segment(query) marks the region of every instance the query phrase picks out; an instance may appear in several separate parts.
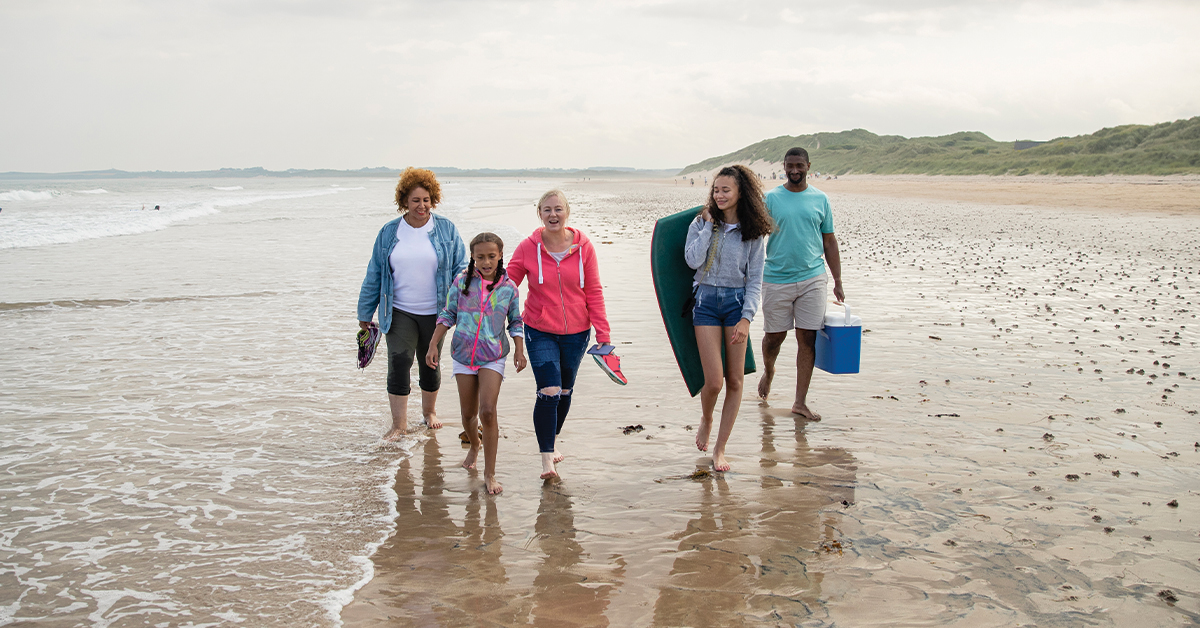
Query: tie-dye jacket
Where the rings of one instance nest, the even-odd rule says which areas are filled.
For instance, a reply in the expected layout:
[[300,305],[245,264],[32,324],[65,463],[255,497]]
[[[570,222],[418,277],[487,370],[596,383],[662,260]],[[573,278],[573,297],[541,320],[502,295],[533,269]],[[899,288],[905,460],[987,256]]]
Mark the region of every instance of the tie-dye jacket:
[[[469,280],[464,270],[454,280],[445,305],[437,317],[437,324],[454,328],[451,346],[451,355],[455,361],[471,367],[475,367],[504,358],[511,351],[508,336],[524,338],[523,326],[520,314],[519,293],[516,284],[505,275],[492,291],[486,290],[491,281],[483,281],[477,270]],[[470,291],[463,295],[464,281],[470,281]],[[508,334],[504,334],[506,323]]]

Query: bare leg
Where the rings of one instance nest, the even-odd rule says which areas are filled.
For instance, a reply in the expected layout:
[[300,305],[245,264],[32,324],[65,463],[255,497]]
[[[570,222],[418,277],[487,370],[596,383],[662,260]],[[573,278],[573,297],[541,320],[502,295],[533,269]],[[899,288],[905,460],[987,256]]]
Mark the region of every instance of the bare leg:
[[470,448],[466,457],[462,464],[464,469],[474,469],[477,457],[482,445],[478,432],[479,421],[477,417],[478,409],[478,379],[476,375],[455,374],[459,396],[462,423],[470,444]]
[[435,407],[438,391],[431,392],[422,390],[422,409],[424,421],[426,425],[429,429],[441,429],[442,423],[437,419]]
[[796,396],[791,412],[802,416],[812,421],[821,421],[821,416],[810,410],[806,404],[806,398],[810,386],[815,360],[815,347],[816,331],[796,329],[796,334],[798,345],[797,361]]
[[388,397],[393,426],[384,436],[384,440],[393,441],[398,440],[407,433],[407,406],[408,396],[395,395],[389,393]]
[[483,432],[483,444],[485,460],[484,477],[488,493],[493,495],[501,493],[503,488],[496,479],[496,466],[498,442],[499,438],[497,414],[497,400],[503,377],[498,373],[489,369],[480,369],[477,376],[478,382],[479,417]]
[[713,451],[713,460],[714,470],[721,472],[730,470],[730,466],[725,457],[725,448],[739,411],[743,390],[746,347],[745,341],[736,344],[732,342],[734,327],[725,327],[724,331],[725,349],[725,376],[726,389],[717,441]]
[[764,399],[768,397],[775,372],[775,364],[781,348],[787,336],[786,332],[765,333],[762,343],[762,350],[764,369],[759,381],[757,391],[758,397]]
[[722,374],[721,349],[723,328],[717,326],[695,326],[695,331],[705,382],[700,392],[702,415],[696,438],[695,444],[700,451],[707,451],[716,402],[724,383]]

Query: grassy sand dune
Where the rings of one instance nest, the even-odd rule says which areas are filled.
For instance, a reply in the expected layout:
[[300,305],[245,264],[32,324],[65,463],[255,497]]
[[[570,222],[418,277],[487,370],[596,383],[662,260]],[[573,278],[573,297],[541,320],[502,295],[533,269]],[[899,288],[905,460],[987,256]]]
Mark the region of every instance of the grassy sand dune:
[[861,129],[831,133],[779,137],[761,141],[734,152],[686,166],[680,174],[704,172],[726,164],[762,161],[781,164],[785,151],[794,146],[805,147],[822,172],[835,173],[974,175],[1025,175],[1029,174],[1080,175],[1126,174],[1157,175],[1200,173],[1200,117],[1152,125],[1128,125],[1102,129],[1090,135],[1058,138],[1045,143],[996,141],[981,132],[961,132],[943,136],[906,138],[894,135],[880,135]]

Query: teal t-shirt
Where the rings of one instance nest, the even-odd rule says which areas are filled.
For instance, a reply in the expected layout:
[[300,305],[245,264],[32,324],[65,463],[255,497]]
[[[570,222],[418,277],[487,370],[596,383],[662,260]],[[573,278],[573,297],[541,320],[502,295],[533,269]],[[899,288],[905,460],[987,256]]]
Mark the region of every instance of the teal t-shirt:
[[802,192],[791,192],[781,185],[765,193],[766,206],[776,225],[776,231],[769,236],[766,248],[766,258],[763,282],[782,284],[804,281],[825,273],[823,234],[834,232],[832,213],[827,195],[810,185]]

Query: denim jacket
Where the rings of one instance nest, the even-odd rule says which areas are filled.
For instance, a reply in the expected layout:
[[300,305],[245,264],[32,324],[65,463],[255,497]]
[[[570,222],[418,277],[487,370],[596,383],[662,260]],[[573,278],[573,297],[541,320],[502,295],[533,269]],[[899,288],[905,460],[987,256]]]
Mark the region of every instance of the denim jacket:
[[[467,366],[474,367],[501,359],[508,355],[510,348],[505,332],[506,322],[508,334],[514,337],[524,337],[524,330],[520,314],[519,293],[516,284],[505,275],[491,292],[485,289],[491,282],[483,282],[477,270],[472,278],[464,272],[457,276],[443,308],[437,318],[437,324],[455,329],[451,345],[451,355],[454,360]],[[461,290],[469,281],[470,290],[464,295]]]
[[[396,243],[396,233],[402,216],[385,224],[379,232],[372,250],[372,254],[360,292],[357,310],[357,316],[359,321],[371,321],[377,308],[380,332],[389,332],[393,306],[393,279],[389,256]],[[429,236],[438,260],[435,282],[439,301],[444,303],[454,278],[467,267],[467,250],[453,222],[433,213],[434,227]]]

